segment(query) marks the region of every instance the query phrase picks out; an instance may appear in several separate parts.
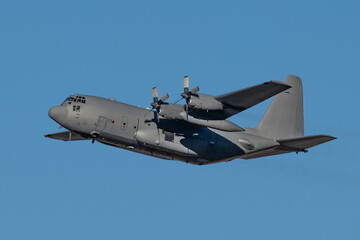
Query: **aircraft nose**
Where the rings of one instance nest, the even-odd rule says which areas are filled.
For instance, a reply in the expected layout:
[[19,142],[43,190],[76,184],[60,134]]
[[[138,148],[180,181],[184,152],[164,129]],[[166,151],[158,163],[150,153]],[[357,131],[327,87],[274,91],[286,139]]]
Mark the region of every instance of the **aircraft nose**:
[[67,119],[68,115],[68,110],[64,107],[60,106],[56,106],[51,108],[50,109],[48,113],[49,117],[60,124],[64,123]]

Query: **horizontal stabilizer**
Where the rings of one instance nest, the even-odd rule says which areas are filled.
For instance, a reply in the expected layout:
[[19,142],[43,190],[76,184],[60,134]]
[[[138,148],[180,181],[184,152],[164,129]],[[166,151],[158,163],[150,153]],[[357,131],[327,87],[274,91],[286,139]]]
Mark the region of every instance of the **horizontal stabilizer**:
[[307,149],[326,142],[336,139],[336,138],[331,136],[325,135],[315,135],[311,136],[301,137],[296,138],[277,140],[277,141],[280,145],[267,149],[262,150],[255,152],[254,152],[241,156],[242,159],[250,159],[269,156],[287,153],[292,152],[307,152],[306,148]]
[[88,139],[81,136],[80,134],[72,132],[66,131],[65,132],[61,132],[52,134],[49,134],[45,135],[45,137],[54,139],[58,140],[69,141],[84,140],[88,140]]
[[283,148],[294,151],[302,151],[308,148],[313,147],[320,144],[336,139],[336,138],[331,136],[325,135],[312,135],[314,136],[310,136],[295,138],[288,139],[276,140],[280,143],[280,147]]

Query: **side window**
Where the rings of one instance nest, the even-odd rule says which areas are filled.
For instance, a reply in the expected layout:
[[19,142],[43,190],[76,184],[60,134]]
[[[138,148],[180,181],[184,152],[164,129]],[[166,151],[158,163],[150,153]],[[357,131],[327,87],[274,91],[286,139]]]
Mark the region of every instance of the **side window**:
[[76,105],[73,105],[73,111],[78,112],[80,112],[80,106]]

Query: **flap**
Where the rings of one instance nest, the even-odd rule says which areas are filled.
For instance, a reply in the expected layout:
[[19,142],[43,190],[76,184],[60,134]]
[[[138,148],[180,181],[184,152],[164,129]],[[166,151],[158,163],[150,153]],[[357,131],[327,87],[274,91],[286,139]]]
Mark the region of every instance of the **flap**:
[[[80,134],[68,131],[64,131],[66,132],[62,132],[51,134],[49,134],[45,135],[45,137],[54,139],[58,140],[69,141],[84,140],[88,140],[88,139],[81,136]],[[70,135],[71,132],[71,137]]]

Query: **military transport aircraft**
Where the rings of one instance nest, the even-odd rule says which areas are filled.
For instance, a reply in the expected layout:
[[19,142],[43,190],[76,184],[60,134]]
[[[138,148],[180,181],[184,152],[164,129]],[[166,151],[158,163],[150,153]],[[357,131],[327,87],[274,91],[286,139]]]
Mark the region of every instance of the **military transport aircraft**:
[[[66,141],[85,140],[97,141],[101,143],[156,157],[171,160],[178,160],[198,165],[229,161],[237,158],[250,159],[292,152],[307,152],[308,148],[336,139],[334,136],[321,135],[304,136],[303,103],[303,93],[301,79],[292,75],[288,75],[284,82],[270,81],[251,87],[217,96],[199,93],[199,86],[189,90],[189,78],[184,76],[184,92],[180,95],[185,101],[184,105],[166,102],[170,95],[166,94],[158,100],[157,88],[153,88],[153,96],[152,109],[146,109],[118,102],[113,98],[106,99],[101,97],[75,94],[70,96],[59,106],[52,107],[49,111],[49,116],[68,131],[45,135],[45,137]],[[247,128],[241,127],[226,119],[255,105],[273,96],[275,96],[266,112],[256,128]]]

